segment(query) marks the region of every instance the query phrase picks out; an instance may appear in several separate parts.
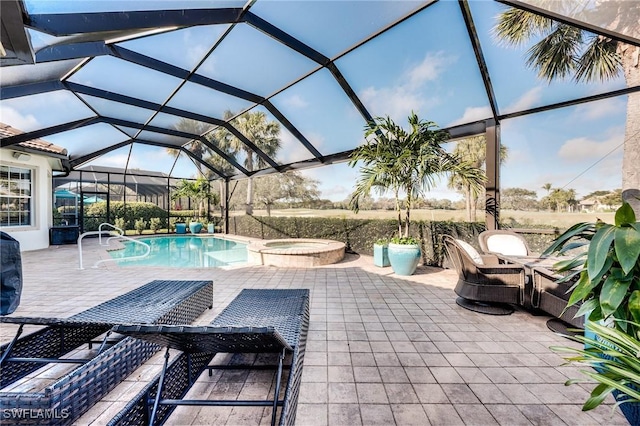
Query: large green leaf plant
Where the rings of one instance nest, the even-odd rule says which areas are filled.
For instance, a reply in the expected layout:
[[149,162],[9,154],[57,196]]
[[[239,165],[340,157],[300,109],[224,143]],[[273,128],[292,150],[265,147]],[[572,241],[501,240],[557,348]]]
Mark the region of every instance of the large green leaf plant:
[[570,280],[579,274],[579,278],[570,289],[571,293],[567,307],[582,303],[576,316],[584,315],[592,322],[609,319],[613,319],[616,328],[636,338],[640,337],[638,333],[640,320],[640,225],[631,206],[626,202],[615,212],[615,224],[608,224],[599,220],[594,223],[580,223],[573,226],[566,231],[545,251],[546,255],[557,253],[563,255],[577,251],[580,253],[570,259],[556,264],[558,271],[568,274],[561,280]]
[[[640,402],[640,359],[638,355],[640,351],[640,341],[634,337],[617,328],[611,327],[594,322],[589,322],[586,327],[595,337],[579,335],[566,336],[570,339],[583,344],[582,347],[552,346],[551,349],[562,354],[569,363],[592,368],[579,371],[589,378],[588,383],[596,384],[583,406],[583,412],[596,408],[611,394],[619,391],[620,395],[616,399],[615,407],[623,403]],[[583,383],[585,379],[570,379],[564,385]],[[640,325],[636,322],[631,322],[627,324],[637,329]]]

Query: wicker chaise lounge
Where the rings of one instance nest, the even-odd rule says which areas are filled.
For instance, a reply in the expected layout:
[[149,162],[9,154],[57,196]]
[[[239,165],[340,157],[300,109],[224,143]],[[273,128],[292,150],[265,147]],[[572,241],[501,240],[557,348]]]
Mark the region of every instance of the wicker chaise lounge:
[[[61,359],[67,353],[90,342],[119,323],[178,324],[190,323],[208,308],[212,308],[213,286],[212,281],[173,281],[157,280],[68,318],[43,318],[1,317],[0,322],[21,324],[13,341],[0,347],[2,362],[0,373],[2,389],[24,378],[47,363],[70,362],[81,364],[76,368],[43,389],[35,391],[0,390],[0,407],[4,413],[15,413],[15,416],[3,416],[2,424],[70,424],[98,401],[134,370],[161,348],[157,345],[131,338],[124,338],[108,348],[100,347],[96,356],[90,359],[75,360]],[[20,338],[22,327],[26,324],[45,325],[45,328]]]
[[[249,406],[272,406],[272,425],[277,421],[277,407],[281,407],[279,425],[294,424],[309,322],[309,291],[305,289],[286,290],[274,289],[245,289],[207,326],[159,326],[121,325],[114,327],[114,331],[168,347],[162,372],[143,389],[109,424],[114,425],[162,425],[178,405]],[[279,354],[276,377],[276,384],[273,400],[186,400],[182,399],[194,382],[205,370],[218,368],[251,369],[256,365],[208,366],[216,353],[270,353]],[[279,399],[282,371],[287,368],[289,372],[284,389],[284,397]],[[172,362],[168,362],[169,348],[183,351]],[[282,365],[286,355],[286,365]]]

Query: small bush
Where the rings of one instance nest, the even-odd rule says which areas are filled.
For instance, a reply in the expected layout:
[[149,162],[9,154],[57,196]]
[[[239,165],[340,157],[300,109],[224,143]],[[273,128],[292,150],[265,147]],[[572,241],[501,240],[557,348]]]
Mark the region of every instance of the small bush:
[[136,220],[134,226],[139,235],[141,235],[143,231],[147,228],[147,220],[146,222],[143,218],[139,218],[141,219]]
[[[140,202],[127,202],[126,204],[120,201],[111,201],[109,209],[109,217],[107,221],[110,223],[115,223],[116,218],[124,218],[126,226],[130,228],[139,217],[149,223],[150,219],[156,217],[161,219],[160,229],[166,226],[167,211],[152,203]],[[86,208],[85,214],[88,218],[85,219],[84,226],[84,231],[96,231],[102,220],[94,218],[103,218],[107,216],[107,202],[99,202],[93,204]]]
[[153,217],[155,218],[151,218],[150,221],[149,227],[154,233],[158,232],[156,231],[161,228],[161,219],[157,217]]
[[115,227],[122,229],[124,231],[126,231],[126,223],[124,218],[123,217],[120,217],[116,218],[114,223]]

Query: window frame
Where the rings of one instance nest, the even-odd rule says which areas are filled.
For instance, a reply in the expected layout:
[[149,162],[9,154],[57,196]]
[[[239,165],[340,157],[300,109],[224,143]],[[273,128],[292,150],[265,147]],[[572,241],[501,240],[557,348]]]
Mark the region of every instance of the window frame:
[[[17,211],[18,215],[18,223],[10,223],[9,209],[5,210],[0,202],[0,229],[7,229],[11,228],[23,230],[36,228],[36,198],[35,194],[36,188],[36,168],[28,165],[7,163],[4,162],[0,164],[0,170],[7,168],[6,176],[7,188],[9,193],[5,195],[0,195],[0,199],[15,200],[27,199],[26,205],[27,209],[22,208],[24,204],[20,201],[17,202],[20,207]],[[10,178],[12,173],[16,173],[20,176],[17,180],[17,185],[20,187],[24,182],[28,183],[29,195],[24,195],[23,189],[17,195],[10,192],[11,182],[16,182]],[[28,223],[19,223],[25,211],[28,211]],[[0,174],[0,181],[4,181],[5,177],[1,175],[5,172],[3,170]],[[28,178],[23,177],[28,173]]]

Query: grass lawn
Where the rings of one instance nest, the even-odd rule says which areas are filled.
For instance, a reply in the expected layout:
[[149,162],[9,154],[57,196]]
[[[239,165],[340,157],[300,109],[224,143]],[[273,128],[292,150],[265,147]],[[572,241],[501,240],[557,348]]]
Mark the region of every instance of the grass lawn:
[[[517,227],[534,227],[538,225],[546,225],[561,228],[567,228],[578,222],[593,222],[598,218],[609,223],[613,223],[615,212],[583,213],[571,213],[565,212],[559,213],[542,211],[536,212],[504,210],[500,213],[502,222],[508,224],[515,221]],[[272,210],[271,215],[275,217],[293,216],[300,217],[332,217],[364,219],[395,219],[397,214],[393,211],[384,210],[362,211],[356,214],[349,210],[281,209],[283,210]],[[411,209],[411,220],[466,221],[466,212],[462,210],[443,210]],[[266,210],[257,210],[253,212],[255,216],[267,216]],[[482,211],[478,211],[478,220],[483,222],[484,218]],[[240,215],[244,212],[234,212],[234,214]]]

